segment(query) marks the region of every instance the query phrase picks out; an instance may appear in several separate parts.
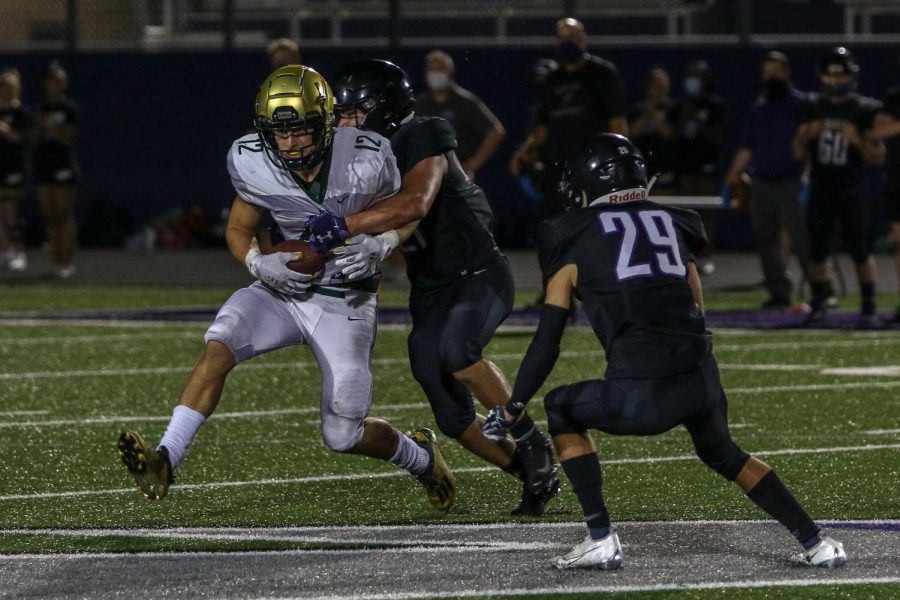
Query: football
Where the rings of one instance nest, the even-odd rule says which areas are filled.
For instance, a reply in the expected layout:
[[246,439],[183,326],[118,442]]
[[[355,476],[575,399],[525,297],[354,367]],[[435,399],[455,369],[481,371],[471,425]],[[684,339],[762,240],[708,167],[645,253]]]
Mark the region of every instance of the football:
[[322,270],[325,264],[325,255],[316,251],[305,241],[297,239],[283,241],[274,246],[272,252],[298,252],[302,254],[301,258],[287,263],[288,268],[297,272],[312,275]]

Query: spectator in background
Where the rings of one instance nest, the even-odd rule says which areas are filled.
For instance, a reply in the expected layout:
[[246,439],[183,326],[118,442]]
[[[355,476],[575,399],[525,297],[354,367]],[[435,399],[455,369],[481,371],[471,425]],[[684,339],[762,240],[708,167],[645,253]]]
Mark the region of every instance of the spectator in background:
[[455,69],[453,60],[446,52],[435,50],[425,56],[425,77],[428,91],[418,95],[414,107],[415,114],[422,116],[438,116],[450,122],[457,134],[457,155],[464,170],[470,179],[474,180],[475,174],[496,151],[506,133],[503,126],[494,114],[475,94],[459,86],[454,80]]
[[548,75],[540,96],[537,124],[520,147],[514,152],[510,165],[511,172],[518,176],[527,164],[543,163],[545,172],[541,178],[543,182],[541,191],[544,202],[541,218],[548,218],[562,212],[563,208],[557,189],[562,164],[569,156],[572,148],[579,148],[591,134],[606,132],[628,134],[625,87],[615,66],[610,62],[587,53],[587,37],[583,24],[574,18],[566,18],[556,22],[557,57],[560,67]]
[[[724,103],[714,92],[714,78],[707,62],[702,60],[690,62],[685,69],[682,81],[684,95],[674,108],[672,118],[675,134],[676,165],[678,181],[678,194],[688,196],[718,196],[721,188],[720,165],[724,133]],[[715,215],[710,211],[700,211],[710,243],[708,249],[698,257],[700,273],[709,274],[715,270],[711,258],[715,237]]]
[[819,66],[822,93],[813,95],[801,108],[800,126],[793,142],[795,157],[810,161],[810,193],[807,216],[810,251],[809,279],[812,290],[811,311],[807,317],[807,324],[819,324],[826,316],[828,298],[833,294],[827,262],[831,251],[835,225],[840,223],[844,248],[851,256],[855,264],[861,291],[860,327],[867,328],[877,324],[875,294],[875,266],[867,234],[867,209],[859,193],[863,180],[863,161],[881,165],[885,154],[884,144],[871,134],[874,118],[880,107],[876,100],[856,94],[856,75],[859,69],[852,54],[845,48],[837,47],[822,59]]
[[289,38],[278,38],[269,43],[267,47],[267,52],[270,64],[273,69],[289,65],[300,64],[301,58],[298,44],[293,40]]
[[786,272],[785,259],[781,244],[781,231],[786,228],[802,269],[806,273],[808,261],[805,208],[800,199],[801,177],[805,166],[793,156],[792,144],[798,128],[803,94],[791,85],[791,74],[787,57],[781,52],[773,51],[766,54],[762,63],[763,92],[750,110],[745,123],[741,143],[726,177],[726,184],[733,188],[740,185],[743,174],[748,172],[752,182],[750,188],[752,222],[766,287],[770,297],[761,305],[763,309],[787,308],[791,305],[792,284]]
[[[889,89],[883,100],[883,106],[876,116],[872,135],[884,141],[886,153],[885,160],[886,183],[885,190],[885,202],[887,213],[891,228],[890,233],[894,245],[895,265],[898,281],[900,283],[900,86],[896,86]],[[892,319],[894,323],[900,323],[900,305],[897,306]]]
[[639,148],[646,159],[649,176],[656,175],[653,191],[654,195],[670,195],[676,192],[675,151],[673,140],[674,131],[670,119],[675,102],[669,97],[670,87],[670,77],[663,67],[657,66],[650,70],[645,79],[644,93],[645,97],[632,108],[628,119],[632,142]]
[[68,85],[67,72],[55,61],[44,70],[41,81],[45,100],[36,113],[36,144],[34,157],[37,194],[44,218],[56,276],[65,279],[75,274],[73,260],[77,239],[77,232],[74,209],[79,179],[79,170],[75,150],[75,143],[78,135],[79,113],[77,105],[65,96]]
[[5,69],[0,74],[0,252],[0,266],[4,266],[12,271],[24,271],[28,266],[18,219],[18,206],[25,197],[25,155],[26,143],[30,128],[31,116],[28,110],[21,102],[22,85],[19,73],[14,69]]

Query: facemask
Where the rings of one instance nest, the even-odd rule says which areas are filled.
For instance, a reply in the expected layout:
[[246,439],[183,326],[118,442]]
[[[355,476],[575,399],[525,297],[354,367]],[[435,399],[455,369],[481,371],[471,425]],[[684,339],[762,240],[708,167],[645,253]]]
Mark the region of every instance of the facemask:
[[764,80],[764,91],[766,98],[770,101],[777,101],[787,96],[788,92],[788,85],[786,81],[778,78],[772,78]]
[[441,71],[430,71],[426,73],[426,83],[429,89],[433,91],[442,91],[447,89],[450,84],[450,77],[448,73]]
[[559,63],[568,64],[576,62],[583,57],[585,51],[582,47],[575,43],[570,41],[562,41],[557,48],[557,55]]

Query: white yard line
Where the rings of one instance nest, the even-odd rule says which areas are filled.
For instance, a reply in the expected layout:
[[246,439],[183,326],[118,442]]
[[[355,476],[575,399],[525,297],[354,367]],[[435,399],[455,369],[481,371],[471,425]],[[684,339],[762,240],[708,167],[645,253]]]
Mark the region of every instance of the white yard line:
[[0,416],[29,416],[44,415],[49,414],[49,410],[14,410],[10,411],[4,411],[0,412]]
[[[409,476],[406,472],[398,469],[393,471],[340,475],[326,475],[295,478],[216,482],[193,484],[178,484],[175,488],[179,491],[216,489],[247,486],[286,485],[340,481],[383,479]],[[871,444],[859,446],[846,446],[822,448],[796,448],[752,451],[755,456],[775,456],[859,452],[900,449],[899,444]],[[59,492],[49,492],[0,496],[0,502],[6,501],[82,497],[137,492],[134,487],[108,489]],[[628,458],[603,460],[602,465],[617,465],[648,464],[699,460],[694,454],[672,456]],[[500,472],[494,467],[472,467],[468,468],[453,469],[455,473],[469,473]]]

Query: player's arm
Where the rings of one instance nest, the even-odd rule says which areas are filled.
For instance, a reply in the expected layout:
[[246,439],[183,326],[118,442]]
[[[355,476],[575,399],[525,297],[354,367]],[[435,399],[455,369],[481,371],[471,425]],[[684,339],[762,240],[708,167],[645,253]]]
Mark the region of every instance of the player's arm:
[[688,275],[688,282],[690,286],[694,300],[702,314],[705,310],[701,280],[695,263],[692,259],[687,265]]
[[254,243],[254,238],[263,215],[262,209],[252,204],[248,203],[238,196],[236,196],[229,214],[225,235],[227,244],[231,253],[239,262],[244,263],[247,255]]
[[547,284],[538,327],[520,366],[507,409],[508,416],[515,418],[523,411],[526,404],[540,388],[552,371],[559,356],[560,344],[569,316],[573,291],[577,282],[577,266],[571,263],[564,266],[551,277]]
[[351,235],[363,233],[376,234],[405,226],[411,222],[420,220],[426,216],[439,192],[443,179],[448,169],[448,163],[444,154],[426,158],[420,161],[402,177],[400,190],[394,195],[370,209],[345,217],[347,229]]
[[799,160],[803,160],[807,158],[808,154],[808,145],[811,140],[819,136],[824,128],[824,121],[820,119],[802,123],[799,127],[792,144],[793,155]]
[[491,126],[485,134],[478,148],[473,155],[462,164],[463,168],[468,174],[472,175],[479,170],[490,157],[494,155],[500,143],[506,135],[505,127],[498,120],[494,119]]
[[873,127],[871,131],[872,136],[882,140],[900,135],[900,120],[894,118],[890,114],[883,112],[879,112],[875,118]]

